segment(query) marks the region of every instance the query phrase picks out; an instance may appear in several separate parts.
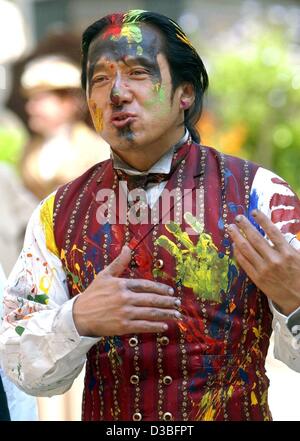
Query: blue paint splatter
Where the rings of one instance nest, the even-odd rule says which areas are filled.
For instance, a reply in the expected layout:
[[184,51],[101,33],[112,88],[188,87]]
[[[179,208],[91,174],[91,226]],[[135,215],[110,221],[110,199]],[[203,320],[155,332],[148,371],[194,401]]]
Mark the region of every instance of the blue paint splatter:
[[239,368],[238,372],[240,376],[241,379],[246,383],[250,382],[249,381],[248,374],[241,368]]
[[262,236],[265,236],[265,232],[264,231],[251,215],[250,213],[255,209],[258,209],[258,195],[256,189],[252,189],[250,196],[248,212],[248,219],[259,232]]

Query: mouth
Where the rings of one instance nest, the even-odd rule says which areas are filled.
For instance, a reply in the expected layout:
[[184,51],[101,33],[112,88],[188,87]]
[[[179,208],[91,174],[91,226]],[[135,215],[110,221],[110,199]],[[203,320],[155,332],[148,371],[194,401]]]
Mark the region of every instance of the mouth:
[[111,121],[112,125],[116,127],[117,128],[122,128],[130,124],[136,119],[136,115],[132,113],[126,112],[115,112],[112,114]]

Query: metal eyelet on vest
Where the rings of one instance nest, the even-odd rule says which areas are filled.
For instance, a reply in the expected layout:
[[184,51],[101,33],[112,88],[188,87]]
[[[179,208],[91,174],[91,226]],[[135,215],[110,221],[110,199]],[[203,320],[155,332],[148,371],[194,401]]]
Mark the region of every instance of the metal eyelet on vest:
[[164,263],[162,259],[159,259],[155,261],[154,265],[156,269],[162,269],[164,265]]
[[139,382],[139,376],[137,375],[132,375],[130,378],[130,383],[133,384],[138,384]]
[[169,421],[173,420],[173,415],[169,412],[165,412],[163,415],[163,420],[165,421]]
[[133,347],[137,346],[138,342],[138,338],[136,337],[131,337],[129,340],[129,344],[132,348]]
[[173,380],[171,376],[167,376],[163,377],[163,382],[165,385],[169,385],[171,384]]
[[158,339],[157,339],[160,344],[164,346],[168,345],[169,343],[169,338],[166,336],[161,336],[163,337],[158,337]]
[[134,413],[132,417],[133,421],[140,421],[142,420],[142,416],[141,413]]

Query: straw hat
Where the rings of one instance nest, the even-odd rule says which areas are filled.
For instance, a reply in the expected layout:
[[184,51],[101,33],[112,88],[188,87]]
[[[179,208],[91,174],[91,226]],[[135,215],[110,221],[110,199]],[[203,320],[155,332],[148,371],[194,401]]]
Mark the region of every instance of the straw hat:
[[21,77],[21,87],[24,94],[27,95],[37,92],[53,90],[70,89],[77,89],[81,87],[80,78],[80,70],[78,66],[65,57],[56,55],[52,56],[45,56],[32,60],[27,64]]

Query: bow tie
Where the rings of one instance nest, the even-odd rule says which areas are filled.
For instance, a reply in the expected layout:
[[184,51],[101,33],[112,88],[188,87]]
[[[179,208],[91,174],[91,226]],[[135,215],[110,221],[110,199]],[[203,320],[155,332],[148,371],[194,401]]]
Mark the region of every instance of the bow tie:
[[169,179],[170,173],[166,174],[162,173],[150,173],[146,175],[131,175],[120,169],[116,169],[115,171],[120,181],[126,181],[127,185],[128,191],[130,191],[137,188],[141,188],[145,190],[150,183],[158,184],[159,183],[165,181]]
[[191,143],[191,137],[189,136],[188,140],[177,149],[173,156],[170,172],[168,173],[151,173],[144,175],[130,175],[123,170],[119,169],[114,169],[119,179],[127,182],[127,186],[129,191],[136,188],[142,188],[145,190],[149,183],[159,183],[168,180],[173,174],[178,167],[180,163],[184,160],[189,152]]

